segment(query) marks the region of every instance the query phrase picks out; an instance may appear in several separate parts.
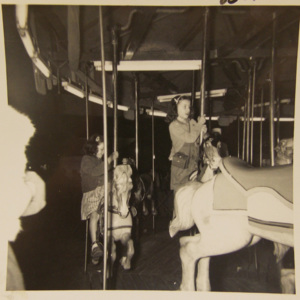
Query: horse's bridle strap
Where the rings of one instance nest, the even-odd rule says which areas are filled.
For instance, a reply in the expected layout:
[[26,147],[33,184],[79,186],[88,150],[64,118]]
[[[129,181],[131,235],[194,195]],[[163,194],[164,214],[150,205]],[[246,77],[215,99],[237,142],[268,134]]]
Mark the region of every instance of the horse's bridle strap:
[[132,225],[124,225],[122,226],[114,227],[110,227],[107,229],[112,231],[113,230],[125,228],[132,228]]
[[115,207],[117,206],[112,206],[108,207],[108,212],[115,214],[119,214],[119,210]]

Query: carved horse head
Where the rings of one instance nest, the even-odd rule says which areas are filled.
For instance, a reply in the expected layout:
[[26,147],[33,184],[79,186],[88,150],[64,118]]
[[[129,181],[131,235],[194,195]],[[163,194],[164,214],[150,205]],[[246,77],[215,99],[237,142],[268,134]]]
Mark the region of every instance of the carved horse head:
[[203,145],[204,153],[204,164],[208,164],[212,170],[216,170],[219,166],[221,162],[222,159],[218,151],[218,148],[212,145],[212,140],[210,139],[206,140]]
[[119,214],[121,218],[126,218],[129,213],[129,202],[131,191],[133,186],[131,177],[132,173],[132,168],[128,164],[119,165],[114,169],[114,173],[112,189],[112,198],[113,212]]
[[277,153],[275,160],[275,164],[277,165],[281,165],[292,164],[293,160],[293,139],[291,138],[287,139],[284,139],[280,140],[279,144],[276,146],[275,150]]

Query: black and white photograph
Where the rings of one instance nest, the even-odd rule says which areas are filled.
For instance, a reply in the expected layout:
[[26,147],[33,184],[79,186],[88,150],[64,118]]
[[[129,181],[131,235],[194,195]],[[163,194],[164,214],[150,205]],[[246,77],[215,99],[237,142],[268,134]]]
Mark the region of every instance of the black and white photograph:
[[1,294],[8,299],[28,299],[71,297],[77,299],[108,297],[178,298],[219,297],[296,297],[297,250],[296,231],[297,207],[293,200],[300,192],[297,181],[297,144],[300,138],[296,118],[300,93],[300,38],[300,6],[296,1],[234,0],[178,2],[141,1],[47,2],[1,2],[1,138],[1,207],[0,212],[1,270],[0,274]]

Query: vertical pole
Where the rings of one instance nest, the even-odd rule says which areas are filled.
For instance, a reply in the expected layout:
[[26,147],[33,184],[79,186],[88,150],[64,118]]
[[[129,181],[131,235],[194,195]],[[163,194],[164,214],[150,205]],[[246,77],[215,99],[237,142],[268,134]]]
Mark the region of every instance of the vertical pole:
[[243,129],[243,137],[242,154],[242,158],[243,160],[247,159],[245,158],[246,138],[246,123],[247,107],[247,98],[245,98],[244,111]]
[[196,72],[194,69],[192,72],[192,91],[191,96],[192,94],[191,101],[191,107],[194,107],[195,102],[196,86],[195,82],[196,78]]
[[[113,91],[114,99],[113,97],[114,103],[113,107],[114,125],[114,143],[113,147],[114,151],[118,151],[118,129],[117,108],[118,103],[117,86],[117,68],[118,60],[117,53],[118,45],[117,32],[116,28],[112,28],[112,34],[113,54],[113,71],[112,75],[113,87]],[[114,162],[114,167],[116,167],[116,159]]]
[[276,110],[277,114],[276,131],[276,135],[277,141],[276,139],[277,145],[278,145],[280,141],[280,99],[281,98],[277,97]]
[[108,203],[108,165],[107,132],[107,106],[106,89],[105,66],[104,40],[103,27],[103,23],[102,6],[99,7],[100,38],[101,52],[102,78],[103,100],[103,124],[104,146],[104,188],[105,186],[104,195],[104,243],[103,266],[103,290],[107,290],[106,286],[107,282],[106,283],[107,271],[107,252],[108,246],[107,235],[108,219],[107,221]]
[[139,102],[138,86],[139,84],[138,80],[138,76],[136,73],[134,77],[135,96],[135,139],[136,143],[135,148],[136,159],[135,157],[136,163],[136,168],[138,171],[139,165],[139,125]]
[[264,89],[262,86],[261,93],[261,100],[260,117],[260,158],[259,163],[260,161],[260,167],[262,167],[262,150],[263,134],[263,110],[264,98],[263,100],[264,96]]
[[271,166],[275,166],[274,147],[274,117],[275,87],[275,43],[276,23],[276,12],[273,12],[273,17],[272,38],[271,60],[270,85],[270,105],[269,109],[270,135],[270,156]]
[[[88,101],[88,84],[87,75],[87,71],[86,69],[85,87],[85,108],[86,126],[86,138],[88,141],[89,137],[89,120]],[[87,218],[86,223],[85,242],[85,258],[84,267],[84,271],[85,273],[87,269],[87,265],[88,247],[88,232],[89,222]]]
[[250,149],[250,164],[253,164],[253,141],[254,131],[253,133],[254,127],[254,120],[253,122],[254,114],[254,110],[255,92],[256,74],[256,61],[253,62],[252,82],[252,86],[251,103],[251,132]]
[[88,107],[89,108],[88,91],[88,79],[87,70],[86,70],[85,87],[85,104],[86,120],[86,137],[88,140],[89,136],[89,111]]
[[205,6],[204,22],[203,37],[203,41],[202,60],[201,79],[201,85],[200,89],[201,93],[200,104],[200,116],[202,116],[204,115],[205,107],[205,82],[206,65],[207,53],[207,34],[208,20],[209,8]]
[[249,152],[250,134],[250,109],[251,101],[252,79],[252,71],[251,66],[248,71],[248,87],[247,104],[247,124],[246,145],[246,160],[249,164]]
[[[154,123],[154,100],[152,100],[151,111],[152,109],[152,177],[153,187],[154,189],[155,173],[155,133],[154,128],[155,130]],[[152,208],[151,206],[153,221],[153,232],[155,232],[155,212],[154,201],[152,198]]]
[[237,157],[240,158],[240,115],[238,115],[237,122],[237,133],[238,137],[237,144]]

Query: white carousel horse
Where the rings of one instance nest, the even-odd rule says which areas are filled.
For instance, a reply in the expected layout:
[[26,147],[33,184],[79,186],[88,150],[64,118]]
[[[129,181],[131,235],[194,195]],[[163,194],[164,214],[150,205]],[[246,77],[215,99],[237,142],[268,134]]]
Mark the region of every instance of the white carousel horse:
[[108,237],[111,253],[111,265],[108,276],[111,276],[114,263],[116,259],[116,242],[120,241],[122,245],[126,248],[126,250],[120,260],[122,267],[126,270],[131,269],[131,260],[134,254],[134,245],[131,237],[132,223],[132,217],[130,211],[129,201],[132,188],[132,178],[131,180],[132,170],[130,166],[123,164],[115,167],[111,194],[109,198],[110,202],[108,206]]
[[175,217],[170,224],[169,230],[171,238],[180,230],[186,230],[196,224],[200,234],[180,238],[180,256],[182,264],[182,275],[181,290],[195,290],[195,267],[198,260],[198,271],[196,281],[196,289],[202,291],[210,291],[209,270],[210,257],[230,253],[255,244],[262,238],[275,242],[278,247],[275,253],[280,261],[289,248],[294,246],[293,225],[292,180],[292,165],[266,168],[255,168],[236,158],[227,157],[222,160],[220,166],[221,172],[205,183],[191,182],[180,188],[175,196]]

